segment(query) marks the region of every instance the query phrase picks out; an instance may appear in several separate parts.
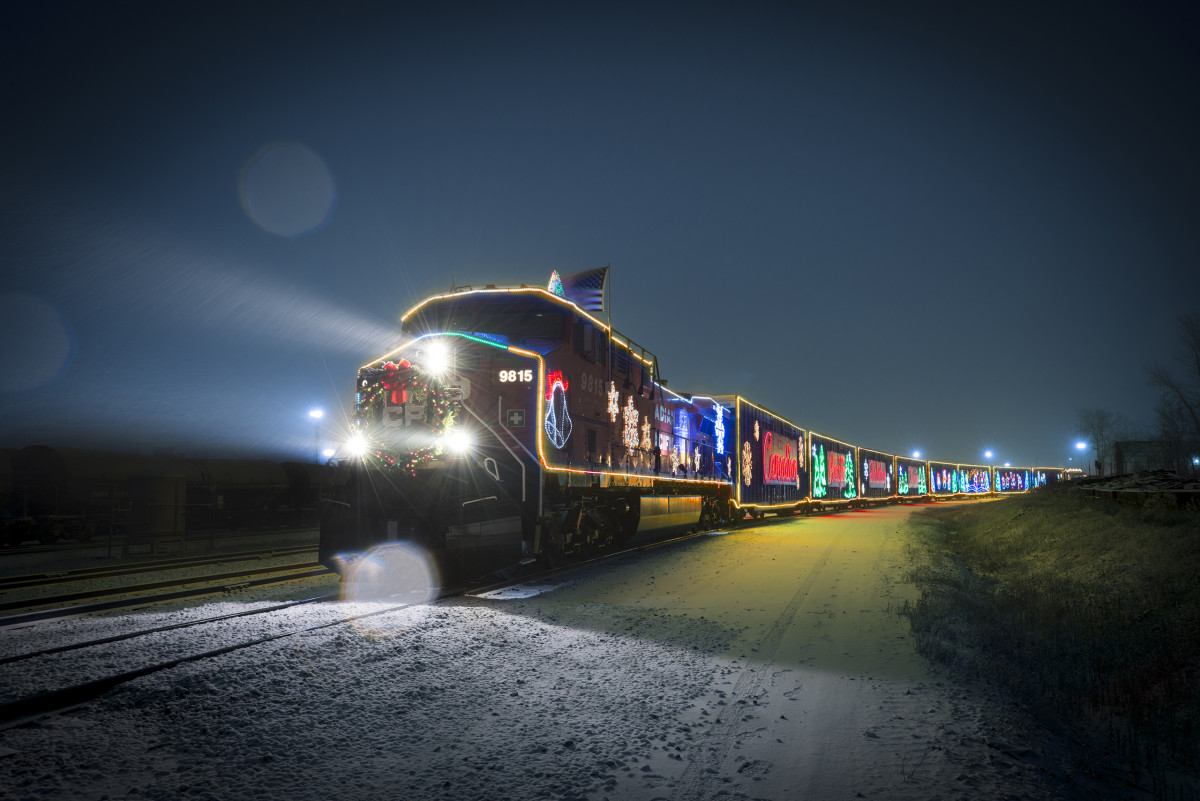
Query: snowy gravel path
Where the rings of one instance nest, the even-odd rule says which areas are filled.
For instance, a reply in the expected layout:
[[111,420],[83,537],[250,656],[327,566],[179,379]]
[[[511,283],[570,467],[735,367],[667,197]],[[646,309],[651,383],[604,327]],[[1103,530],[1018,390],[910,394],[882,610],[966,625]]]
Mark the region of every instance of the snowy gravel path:
[[[504,591],[404,609],[371,619],[368,625],[321,630],[138,679],[73,712],[0,732],[0,799],[603,799],[902,799],[1122,797],[1077,775],[1073,741],[1040,725],[983,687],[962,686],[931,674],[918,656],[897,607],[916,590],[902,581],[906,507],[790,520],[685,541]],[[286,612],[297,627],[345,612],[339,604],[316,604]],[[230,621],[247,639],[280,622]],[[84,670],[79,664],[47,660],[38,671]],[[17,680],[0,674],[0,692],[9,692]],[[128,640],[125,649],[154,649]]]

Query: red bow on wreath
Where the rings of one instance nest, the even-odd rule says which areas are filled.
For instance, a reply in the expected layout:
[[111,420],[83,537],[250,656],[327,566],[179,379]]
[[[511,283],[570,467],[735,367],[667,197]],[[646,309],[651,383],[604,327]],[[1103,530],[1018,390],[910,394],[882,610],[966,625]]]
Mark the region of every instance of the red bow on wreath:
[[411,370],[411,363],[402,358],[399,362],[388,362],[383,365],[385,373],[380,382],[382,387],[391,393],[389,400],[392,405],[407,403],[407,397],[408,374]]

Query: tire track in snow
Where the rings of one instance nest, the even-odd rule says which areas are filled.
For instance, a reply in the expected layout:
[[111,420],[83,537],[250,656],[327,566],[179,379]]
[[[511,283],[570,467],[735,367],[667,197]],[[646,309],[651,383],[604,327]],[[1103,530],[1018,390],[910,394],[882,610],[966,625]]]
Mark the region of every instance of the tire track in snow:
[[737,708],[740,701],[753,697],[761,688],[785,634],[792,625],[794,618],[841,539],[839,534],[820,556],[786,606],[777,617],[758,647],[758,656],[747,663],[732,690],[728,711],[714,722],[707,733],[705,740],[699,743],[699,753],[691,757],[678,782],[672,797],[681,801],[692,801],[709,797],[713,783],[719,780],[721,767],[732,749],[738,730]]

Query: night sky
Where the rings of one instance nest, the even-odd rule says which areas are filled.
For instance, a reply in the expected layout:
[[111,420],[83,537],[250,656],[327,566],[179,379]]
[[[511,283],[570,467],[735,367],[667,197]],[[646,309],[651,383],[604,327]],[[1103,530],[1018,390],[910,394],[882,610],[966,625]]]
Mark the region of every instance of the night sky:
[[1,12],[4,126],[0,126],[0,333],[0,446],[55,445],[312,458],[312,407],[324,407],[323,447],[344,433],[357,367],[396,343],[399,315],[424,298],[457,284],[545,285],[551,275],[611,264],[612,324],[657,355],[673,390],[741,394],[803,426],[865,447],[977,463],[986,448],[1014,464],[1064,464],[1074,453],[1076,411],[1099,405],[1148,426],[1157,396],[1143,368],[1170,359],[1174,317],[1200,307],[1200,17],[1195,5],[1135,2],[938,4],[881,2],[796,4],[506,4],[260,3],[20,4]]

